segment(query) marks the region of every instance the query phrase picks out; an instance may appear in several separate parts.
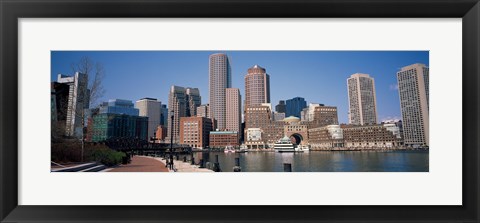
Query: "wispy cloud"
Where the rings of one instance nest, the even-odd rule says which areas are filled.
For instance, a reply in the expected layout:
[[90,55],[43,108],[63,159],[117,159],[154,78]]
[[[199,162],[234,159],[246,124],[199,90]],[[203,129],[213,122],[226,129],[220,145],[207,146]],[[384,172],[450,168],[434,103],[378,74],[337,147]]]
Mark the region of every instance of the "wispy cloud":
[[401,117],[397,116],[389,116],[381,118],[381,122],[397,121],[401,120]]
[[390,86],[389,84],[389,89],[394,91],[398,90],[398,85],[396,84],[391,84]]

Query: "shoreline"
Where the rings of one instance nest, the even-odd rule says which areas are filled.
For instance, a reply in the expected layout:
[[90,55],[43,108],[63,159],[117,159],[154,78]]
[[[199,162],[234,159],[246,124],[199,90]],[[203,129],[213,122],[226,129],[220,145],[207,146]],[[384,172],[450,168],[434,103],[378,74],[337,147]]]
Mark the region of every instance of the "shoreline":
[[[425,151],[429,151],[429,149],[421,149],[401,148],[329,148],[327,149],[311,149],[308,151],[329,151],[333,152],[338,151]],[[273,149],[255,149],[253,150],[248,150],[247,153],[250,152],[275,152],[275,150]],[[207,150],[198,150],[194,151],[191,151],[195,153],[208,152],[222,152],[224,151],[220,151],[214,150],[213,151]]]

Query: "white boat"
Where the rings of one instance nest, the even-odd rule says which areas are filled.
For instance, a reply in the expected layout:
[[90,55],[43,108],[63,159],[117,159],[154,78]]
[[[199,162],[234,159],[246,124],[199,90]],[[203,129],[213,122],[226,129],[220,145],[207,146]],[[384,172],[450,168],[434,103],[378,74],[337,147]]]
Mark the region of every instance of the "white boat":
[[228,146],[226,146],[224,150],[225,153],[234,153],[235,151],[234,147],[230,145]]
[[295,152],[295,148],[290,139],[288,138],[290,137],[285,136],[274,144],[274,148],[276,152],[281,152],[279,153],[286,152]]
[[239,149],[240,150],[236,150],[237,153],[244,153],[248,152],[248,147],[246,145],[242,144]]
[[295,152],[309,152],[310,149],[309,148],[307,145],[303,145],[302,147],[302,145],[298,145],[295,149]]

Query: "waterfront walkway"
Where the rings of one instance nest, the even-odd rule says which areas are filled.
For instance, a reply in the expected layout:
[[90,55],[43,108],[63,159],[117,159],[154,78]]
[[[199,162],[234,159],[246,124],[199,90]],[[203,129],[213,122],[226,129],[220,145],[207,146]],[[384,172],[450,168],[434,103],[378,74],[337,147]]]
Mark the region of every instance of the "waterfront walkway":
[[117,167],[105,170],[107,171],[105,172],[169,172],[169,171],[165,166],[165,164],[158,160],[152,157],[142,156],[133,156],[131,160],[131,163],[126,165],[121,165]]
[[[199,168],[199,166],[197,165],[192,165],[188,162],[184,162],[180,160],[174,160],[174,168],[176,171],[177,172],[213,172],[212,170],[205,168]],[[159,157],[156,158],[154,158],[162,163],[164,167],[166,163],[166,160]],[[170,170],[170,172],[175,172],[172,170]]]

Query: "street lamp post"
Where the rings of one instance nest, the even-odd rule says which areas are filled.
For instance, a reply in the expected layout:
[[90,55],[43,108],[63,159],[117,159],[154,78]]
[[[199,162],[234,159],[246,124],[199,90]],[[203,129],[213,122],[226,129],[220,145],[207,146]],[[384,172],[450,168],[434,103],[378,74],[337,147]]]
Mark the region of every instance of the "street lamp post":
[[174,112],[172,109],[171,114],[171,135],[170,150],[170,154],[169,159],[170,169],[173,169],[173,134],[174,122],[173,124],[174,116]]

